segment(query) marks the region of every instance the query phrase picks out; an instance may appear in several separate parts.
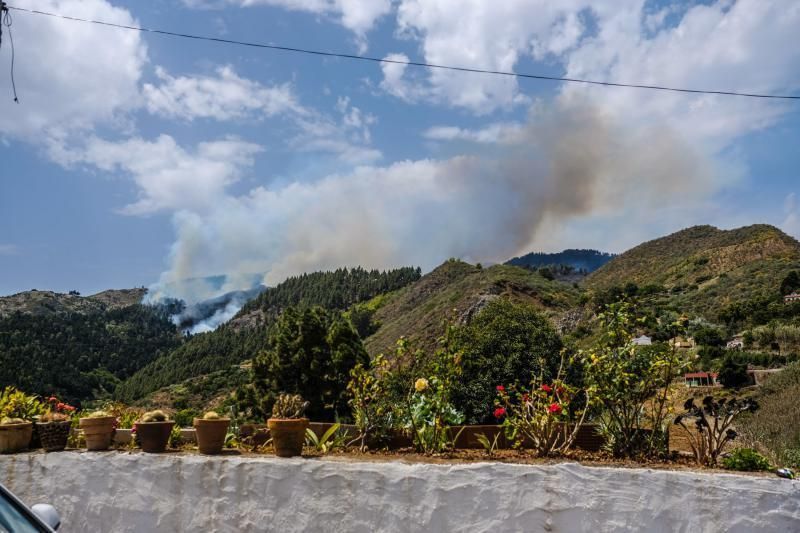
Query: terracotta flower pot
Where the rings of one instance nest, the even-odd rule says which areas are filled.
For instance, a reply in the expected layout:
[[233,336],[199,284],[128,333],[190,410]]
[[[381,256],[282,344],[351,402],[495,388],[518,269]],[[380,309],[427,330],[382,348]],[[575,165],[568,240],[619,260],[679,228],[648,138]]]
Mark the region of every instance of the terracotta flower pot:
[[88,451],[95,451],[106,450],[110,447],[115,431],[115,427],[116,418],[111,415],[106,417],[94,417],[80,418],[79,425],[83,432]]
[[276,419],[270,418],[268,421],[268,426],[273,443],[275,454],[280,457],[292,457],[301,455],[309,422],[308,418],[296,419]]
[[63,451],[66,447],[71,431],[71,421],[66,420],[64,421],[42,422],[37,422],[36,426],[41,442],[42,448],[47,452]]
[[15,453],[27,449],[31,440],[33,429],[33,423],[29,422],[0,425],[0,453]]
[[193,424],[196,434],[196,440],[200,453],[205,454],[220,454],[223,448],[230,422],[229,418],[209,419],[195,418]]
[[174,425],[174,421],[165,421],[161,422],[149,422],[143,423],[139,421],[136,425],[136,435],[142,450],[148,453],[161,453],[165,451],[167,446],[172,429]]

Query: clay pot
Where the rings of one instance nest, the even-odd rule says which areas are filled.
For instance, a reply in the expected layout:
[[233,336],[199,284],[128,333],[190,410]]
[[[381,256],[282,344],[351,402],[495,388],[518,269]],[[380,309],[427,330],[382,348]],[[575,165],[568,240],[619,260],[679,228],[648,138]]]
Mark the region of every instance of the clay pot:
[[161,422],[136,422],[136,435],[142,450],[148,453],[161,453],[165,451],[174,425],[174,421],[165,421]]
[[270,418],[267,422],[275,453],[279,457],[292,457],[301,455],[309,422],[308,418],[296,419],[276,419]]
[[28,422],[22,423],[0,425],[0,453],[15,453],[27,449],[31,440],[33,429],[33,423]]
[[94,417],[80,418],[79,425],[83,432],[88,451],[95,451],[106,450],[110,447],[115,431],[115,427],[116,418],[111,415],[106,417]]
[[41,441],[42,448],[47,452],[63,451],[66,447],[71,431],[71,420],[64,421],[38,422],[36,424],[37,431]]
[[195,418],[193,424],[198,447],[201,454],[219,454],[223,449],[230,422],[229,418],[209,419]]

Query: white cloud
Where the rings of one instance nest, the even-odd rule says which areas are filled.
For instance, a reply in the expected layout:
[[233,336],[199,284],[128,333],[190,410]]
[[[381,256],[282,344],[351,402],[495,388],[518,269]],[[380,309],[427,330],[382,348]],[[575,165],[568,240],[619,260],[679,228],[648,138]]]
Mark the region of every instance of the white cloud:
[[140,200],[121,209],[123,213],[140,215],[165,210],[191,209],[197,211],[207,210],[224,196],[226,188],[240,178],[245,168],[252,166],[254,155],[261,151],[260,146],[233,138],[216,141],[199,143],[192,151],[178,145],[171,136],[162,135],[153,141],[136,138],[118,142],[111,142],[95,138],[90,139],[81,153],[72,153],[72,162],[90,164],[106,172],[119,172],[132,178],[140,190]]
[[[147,59],[147,52],[138,32],[125,31],[91,24],[81,24],[50,17],[38,16],[17,11],[13,13],[13,32],[16,46],[15,77],[20,104],[5,103],[0,117],[0,135],[38,141],[44,138],[62,138],[73,135],[78,131],[91,129],[98,124],[112,124],[124,119],[127,111],[140,104],[139,81]],[[127,25],[138,25],[129,11],[102,0],[32,0],[24,3],[24,7]],[[0,87],[6,102],[10,102],[10,84],[8,76],[4,75]],[[10,60],[10,49],[4,37],[4,45],[0,54],[5,70]]]
[[500,142],[511,142],[517,138],[524,132],[524,128],[521,124],[509,123],[494,123],[478,129],[471,129],[454,126],[435,126],[430,128],[423,132],[423,136],[429,140],[442,141],[454,141],[459,140],[479,143],[492,144]]
[[173,77],[160,67],[156,68],[156,74],[160,81],[160,85],[144,84],[143,93],[147,108],[151,113],[173,118],[192,120],[196,118],[210,118],[222,121],[249,117],[254,119],[290,112],[302,114],[306,112],[299,104],[290,85],[286,84],[269,87],[248,79],[238,76],[231,66],[221,66],[216,69],[216,76],[187,76]]

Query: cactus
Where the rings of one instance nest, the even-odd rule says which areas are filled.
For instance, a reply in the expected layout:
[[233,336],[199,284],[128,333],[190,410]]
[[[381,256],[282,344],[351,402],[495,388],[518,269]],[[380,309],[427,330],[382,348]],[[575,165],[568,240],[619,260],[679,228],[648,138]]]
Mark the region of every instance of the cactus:
[[155,411],[146,412],[140,420],[141,423],[164,422],[168,420],[168,416],[164,412],[160,410],[153,410]]
[[304,414],[310,403],[304,400],[300,395],[280,394],[276,400],[272,410],[272,417],[276,419],[296,419],[303,418]]
[[85,418],[103,418],[107,417],[112,416],[111,414],[107,412],[102,410],[92,412]]
[[0,420],[0,425],[4,425],[19,424],[25,423],[25,420],[18,418],[5,417]]
[[217,420],[221,419],[221,417],[217,412],[213,411],[208,411],[210,412],[205,413],[203,417],[204,420]]

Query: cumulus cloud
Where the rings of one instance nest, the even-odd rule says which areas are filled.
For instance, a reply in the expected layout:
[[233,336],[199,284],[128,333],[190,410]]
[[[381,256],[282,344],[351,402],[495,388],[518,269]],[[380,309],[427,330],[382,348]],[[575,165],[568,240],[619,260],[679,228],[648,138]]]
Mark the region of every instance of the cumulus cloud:
[[500,142],[512,142],[524,132],[524,126],[520,124],[510,123],[494,123],[478,129],[471,129],[454,126],[435,126],[428,129],[423,133],[423,137],[436,141],[465,141],[488,144],[494,144]]
[[[139,82],[147,57],[146,47],[137,32],[125,32],[97,25],[72,23],[54,18],[14,12],[13,29],[17,53],[15,64],[16,85],[21,104],[4,106],[0,118],[0,135],[22,139],[63,138],[78,131],[90,129],[96,125],[113,123],[124,118],[124,113],[139,104]],[[31,0],[23,7],[136,26],[137,22],[128,11],[103,0]],[[4,66],[10,61],[10,47],[3,45],[0,55]],[[9,78],[3,75],[2,91],[11,91]]]
[[183,149],[170,135],[161,135],[153,141],[135,138],[114,142],[92,137],[80,152],[72,152],[72,163],[90,164],[108,173],[118,172],[133,179],[140,191],[140,200],[121,209],[123,213],[141,215],[163,210],[174,210],[189,209],[201,212],[210,208],[223,196],[227,187],[239,179],[245,168],[252,166],[254,157],[261,149],[258,145],[233,138],[200,143],[192,150]]
[[283,113],[294,113],[305,114],[306,110],[300,106],[290,84],[285,84],[269,87],[255,81],[240,77],[229,64],[217,68],[214,76],[185,76],[173,77],[161,67],[156,68],[156,75],[160,81],[158,85],[147,83],[143,85],[143,93],[148,111],[161,116],[191,120],[198,118],[209,118],[222,121],[234,119],[268,117]]
[[682,196],[690,185],[700,195],[710,169],[706,158],[661,127],[649,137],[632,135],[595,106],[571,104],[536,112],[515,137],[507,137],[491,155],[463,155],[450,158],[404,161],[381,167],[361,166],[351,172],[330,175],[316,182],[296,182],[274,189],[260,187],[243,196],[226,196],[204,215],[183,211],[174,218],[178,238],[171,251],[171,267],[160,283],[218,273],[266,272],[265,283],[273,284],[291,274],[346,265],[386,268],[400,264],[416,264],[428,269],[450,255],[478,261],[506,259],[535,236],[543,220],[609,212],[629,201],[644,209],[651,209]]

